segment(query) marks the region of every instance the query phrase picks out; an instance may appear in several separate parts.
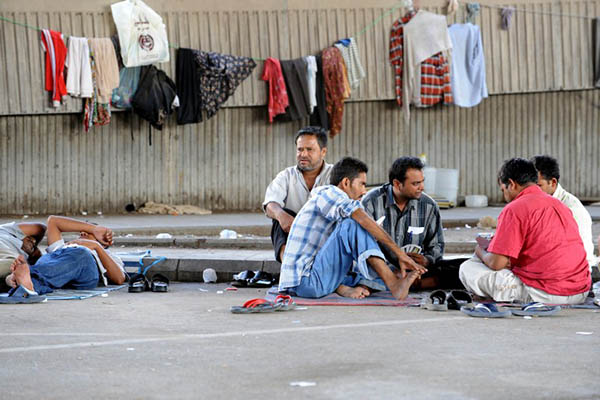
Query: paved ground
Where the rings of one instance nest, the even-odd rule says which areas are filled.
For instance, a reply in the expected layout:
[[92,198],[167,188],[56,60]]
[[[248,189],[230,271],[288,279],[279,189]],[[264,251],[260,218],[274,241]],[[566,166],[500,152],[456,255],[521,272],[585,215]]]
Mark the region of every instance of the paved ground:
[[[555,317],[527,319],[514,317],[499,320],[470,318],[454,311],[438,313],[412,308],[378,307],[309,307],[303,310],[271,314],[235,315],[229,313],[229,307],[265,293],[252,289],[217,294],[225,285],[172,284],[170,293],[130,294],[124,291],[110,293],[109,297],[0,307],[2,317],[0,353],[3,399],[33,398],[56,399],[80,398],[101,399],[228,399],[233,398],[256,399],[335,399],[358,398],[395,399],[599,399],[598,357],[600,346],[600,314],[594,310],[565,310]],[[292,386],[292,382],[304,382],[310,386]]]

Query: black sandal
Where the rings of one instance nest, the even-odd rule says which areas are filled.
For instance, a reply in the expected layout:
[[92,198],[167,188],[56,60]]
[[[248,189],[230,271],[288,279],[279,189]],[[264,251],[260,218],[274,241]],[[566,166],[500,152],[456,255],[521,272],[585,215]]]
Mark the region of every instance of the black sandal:
[[128,292],[133,293],[140,293],[149,290],[149,284],[144,274],[137,273],[129,274],[129,283]]
[[151,288],[152,292],[166,292],[168,291],[169,279],[165,276],[159,273],[153,275],[151,283]]

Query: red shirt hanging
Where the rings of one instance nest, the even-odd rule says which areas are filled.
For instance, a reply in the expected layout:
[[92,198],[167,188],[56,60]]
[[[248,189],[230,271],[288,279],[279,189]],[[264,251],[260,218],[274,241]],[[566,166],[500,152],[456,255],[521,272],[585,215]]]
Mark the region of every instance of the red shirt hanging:
[[273,123],[273,119],[276,115],[285,113],[285,109],[289,106],[289,101],[280,63],[278,59],[271,58],[267,58],[264,65],[264,70],[261,79],[268,82],[269,86],[269,95],[268,106],[269,122]]
[[41,34],[42,45],[45,52],[45,89],[52,93],[52,103],[54,107],[60,106],[61,100],[65,100],[67,94],[64,76],[64,66],[67,53],[67,49],[60,32],[44,29]]

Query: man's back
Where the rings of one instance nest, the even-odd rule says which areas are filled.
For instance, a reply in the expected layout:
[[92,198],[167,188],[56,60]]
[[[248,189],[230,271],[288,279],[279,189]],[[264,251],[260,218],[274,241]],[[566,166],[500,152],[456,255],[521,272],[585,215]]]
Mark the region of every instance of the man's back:
[[590,277],[586,254],[575,222],[569,209],[558,200],[546,194],[538,187],[532,185],[523,190],[518,196],[505,207],[499,218],[497,232],[487,251],[510,257],[512,271],[527,285],[555,295],[569,296],[589,290]]

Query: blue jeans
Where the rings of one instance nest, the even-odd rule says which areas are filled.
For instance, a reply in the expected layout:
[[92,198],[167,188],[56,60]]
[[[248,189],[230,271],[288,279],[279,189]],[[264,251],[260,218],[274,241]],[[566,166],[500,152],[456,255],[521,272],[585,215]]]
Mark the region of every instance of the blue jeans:
[[352,271],[358,273],[358,277],[376,278],[377,274],[368,266],[367,259],[373,256],[386,260],[376,241],[367,231],[351,218],[347,218],[338,224],[316,256],[309,276],[303,276],[299,286],[288,289],[299,297],[318,298],[331,294],[342,284],[353,287],[358,283],[357,275],[349,275],[352,269],[354,261],[356,261],[356,271]]
[[82,290],[91,289],[95,288],[98,284],[99,278],[99,271],[95,259],[89,250],[85,248],[69,247],[65,247],[44,255],[38,260],[36,264],[30,267],[31,277],[35,291],[40,295],[51,292],[55,289],[59,289],[65,287]]

